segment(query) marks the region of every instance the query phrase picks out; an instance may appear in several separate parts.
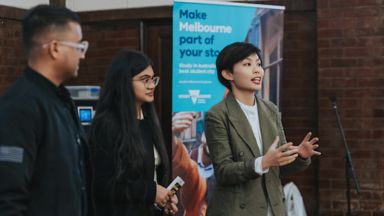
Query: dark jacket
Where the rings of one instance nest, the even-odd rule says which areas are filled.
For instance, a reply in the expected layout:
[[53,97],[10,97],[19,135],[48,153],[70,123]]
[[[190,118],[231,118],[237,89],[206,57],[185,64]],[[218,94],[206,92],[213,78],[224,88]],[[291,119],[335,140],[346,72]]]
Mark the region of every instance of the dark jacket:
[[73,103],[68,92],[63,86],[57,87],[43,76],[28,67],[23,74],[5,93],[0,99],[0,216],[78,216],[93,215],[90,191],[90,179],[91,173],[87,142],[83,129],[80,123]]
[[[96,215],[101,216],[143,216],[162,215],[162,212],[158,210],[154,207],[156,192],[156,184],[154,180],[154,162],[153,145],[157,143],[154,139],[151,127],[148,120],[141,120],[139,124],[145,152],[143,159],[144,165],[139,173],[132,175],[130,171],[126,172],[121,180],[116,180],[116,157],[114,152],[115,144],[119,139],[119,133],[120,129],[118,125],[117,117],[112,114],[109,114],[100,119],[95,118],[90,130],[96,130],[97,137],[90,137],[94,167],[94,189],[96,209]],[[159,184],[167,187],[171,173],[170,160],[165,146],[156,146],[162,161],[160,168],[157,171],[157,180]]]
[[211,108],[206,115],[205,122],[205,129],[207,142],[214,167],[216,182],[215,190],[207,211],[207,216],[240,216],[267,215],[268,205],[270,206],[272,211],[275,216],[285,216],[286,212],[283,193],[280,176],[285,174],[297,172],[306,168],[310,163],[310,159],[305,160],[298,158],[292,163],[288,165],[280,167],[271,167],[268,173],[261,175],[256,174],[254,164],[255,158],[265,155],[276,136],[280,137],[279,146],[286,143],[286,140],[281,120],[280,114],[276,106],[270,102],[257,98],[257,105],[264,152],[260,152],[250,124],[240,106],[232,93],[229,93],[227,98]]

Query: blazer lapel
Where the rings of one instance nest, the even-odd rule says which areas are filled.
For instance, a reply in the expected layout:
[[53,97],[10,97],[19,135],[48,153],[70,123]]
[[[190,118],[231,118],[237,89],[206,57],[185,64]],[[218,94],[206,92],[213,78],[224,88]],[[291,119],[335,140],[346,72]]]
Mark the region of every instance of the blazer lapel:
[[257,144],[251,127],[248,120],[245,115],[243,111],[238,103],[232,93],[229,93],[226,100],[227,108],[228,108],[229,120],[233,127],[241,138],[251,151],[254,156],[260,156],[260,151]]
[[259,117],[261,134],[263,142],[263,154],[265,154],[274,140],[276,135],[276,130],[274,126],[274,122],[276,122],[276,118],[271,112],[260,99],[256,97],[257,104],[258,108],[258,113]]

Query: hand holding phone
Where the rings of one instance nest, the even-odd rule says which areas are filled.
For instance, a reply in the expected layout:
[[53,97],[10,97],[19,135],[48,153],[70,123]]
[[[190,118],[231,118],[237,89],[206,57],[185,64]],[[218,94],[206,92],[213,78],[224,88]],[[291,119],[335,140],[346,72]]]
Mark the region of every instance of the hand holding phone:
[[174,194],[183,186],[185,182],[184,181],[181,177],[177,176],[169,185],[167,188],[169,190]]

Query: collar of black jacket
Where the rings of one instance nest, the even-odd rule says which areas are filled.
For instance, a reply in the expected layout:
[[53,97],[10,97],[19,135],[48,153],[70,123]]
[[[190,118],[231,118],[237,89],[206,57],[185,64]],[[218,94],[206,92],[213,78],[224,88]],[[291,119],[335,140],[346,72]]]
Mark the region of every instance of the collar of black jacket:
[[60,98],[66,102],[70,102],[71,101],[70,96],[70,94],[66,88],[61,84],[57,86],[45,77],[38,72],[33,69],[29,67],[28,66],[25,70],[24,75],[29,79],[36,83],[42,88],[47,91],[52,93]]

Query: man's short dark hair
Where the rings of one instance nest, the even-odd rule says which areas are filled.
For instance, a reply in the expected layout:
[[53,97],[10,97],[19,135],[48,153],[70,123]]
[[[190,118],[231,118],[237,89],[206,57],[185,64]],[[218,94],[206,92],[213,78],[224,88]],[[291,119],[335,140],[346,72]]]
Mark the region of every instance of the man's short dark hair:
[[75,22],[80,24],[80,19],[78,15],[72,11],[66,8],[50,5],[39,5],[32,8],[25,16],[22,21],[22,34],[23,44],[27,54],[33,46],[35,37],[40,34],[48,30],[48,28],[66,28],[69,22]]
[[253,54],[257,54],[258,58],[259,56],[260,61],[262,60],[261,55],[261,50],[252,44],[251,43],[241,42],[236,42],[229,45],[228,45],[221,50],[216,60],[216,66],[218,78],[221,84],[231,90],[231,86],[230,82],[223,77],[221,73],[223,70],[227,70],[232,73],[233,71],[233,67],[235,64]]

